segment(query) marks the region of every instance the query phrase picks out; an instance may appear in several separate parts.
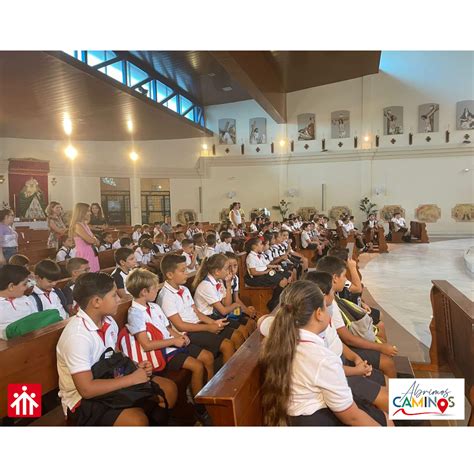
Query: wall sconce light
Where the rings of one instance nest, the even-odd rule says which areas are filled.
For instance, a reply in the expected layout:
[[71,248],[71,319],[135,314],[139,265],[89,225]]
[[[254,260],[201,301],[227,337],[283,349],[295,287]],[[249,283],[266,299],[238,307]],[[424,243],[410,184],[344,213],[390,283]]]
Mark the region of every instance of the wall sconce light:
[[297,189],[293,188],[289,188],[291,189],[288,189],[287,194],[288,196],[293,198],[294,197],[296,196],[298,192]]
[[57,183],[57,181],[56,177],[53,177],[51,180],[52,187],[53,185],[54,187]]
[[386,191],[385,187],[381,185],[379,186],[375,186],[374,189],[374,194],[377,196],[381,195],[385,195]]
[[232,199],[236,196],[236,192],[234,191],[229,191],[226,195],[228,199]]
[[5,177],[4,175],[0,175],[0,184],[3,184],[5,181]]

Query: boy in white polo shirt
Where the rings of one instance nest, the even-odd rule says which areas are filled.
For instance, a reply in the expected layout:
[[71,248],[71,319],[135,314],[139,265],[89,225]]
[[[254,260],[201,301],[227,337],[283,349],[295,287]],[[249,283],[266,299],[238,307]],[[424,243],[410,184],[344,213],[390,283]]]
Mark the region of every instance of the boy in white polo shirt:
[[128,293],[126,289],[125,282],[128,274],[131,270],[137,266],[137,263],[134,251],[130,248],[122,247],[124,248],[117,249],[114,254],[114,258],[117,266],[111,275],[115,282],[117,289],[118,296],[122,298],[125,297]]
[[235,353],[235,345],[221,333],[229,323],[224,319],[214,320],[199,312],[195,306],[194,301],[188,288],[183,285],[187,282],[186,261],[184,255],[168,254],[163,257],[161,264],[161,271],[166,280],[165,284],[158,295],[157,302],[161,307],[164,313],[178,331],[186,333],[192,343],[211,352],[215,358],[221,352],[224,363]]
[[224,231],[220,233],[220,238],[221,242],[216,244],[215,248],[215,252],[217,253],[221,253],[232,252],[234,251],[231,244],[232,240],[232,236],[231,236],[230,232]]
[[181,250],[182,248],[182,241],[184,240],[185,236],[183,232],[181,231],[175,233],[175,240],[172,245],[171,249],[172,251]]
[[143,267],[147,267],[152,261],[154,256],[153,249],[153,245],[151,241],[147,239],[141,241],[138,247],[135,251],[135,258],[138,266]]
[[114,281],[110,276],[104,273],[88,273],[80,276],[76,283],[73,294],[80,307],[76,317],[72,318],[62,333],[56,348],[59,379],[59,392],[65,416],[75,424],[81,426],[143,426],[148,424],[148,419],[142,408],[112,409],[94,398],[120,389],[147,382],[151,374],[151,363],[142,361],[135,372],[112,379],[93,379],[92,368],[108,348],[115,348],[118,334],[118,326],[110,314],[115,314],[119,301]]
[[190,273],[197,270],[197,266],[196,257],[193,240],[185,239],[182,242],[182,247],[183,251],[182,255],[186,257],[186,264],[187,272]]
[[29,270],[22,266],[7,264],[0,268],[0,339],[6,339],[5,331],[8,325],[24,317],[36,312],[35,305],[30,301],[28,297],[24,296],[25,292],[28,288],[28,279],[30,274]]
[[67,304],[65,294],[59,289],[55,288],[56,282],[60,280],[62,276],[61,269],[57,263],[50,260],[46,259],[37,263],[34,270],[34,278],[36,283],[29,298],[35,309],[38,312],[51,309],[57,309],[61,318],[65,319],[69,316],[66,309]]

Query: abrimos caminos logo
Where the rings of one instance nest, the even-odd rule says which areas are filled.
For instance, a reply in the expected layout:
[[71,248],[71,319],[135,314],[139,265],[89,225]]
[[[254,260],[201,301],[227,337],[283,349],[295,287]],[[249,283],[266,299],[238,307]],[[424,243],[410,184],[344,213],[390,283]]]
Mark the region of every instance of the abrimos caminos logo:
[[465,416],[464,403],[464,379],[389,379],[389,398],[390,402],[389,411],[389,419],[416,419],[425,420],[442,419],[463,420]]

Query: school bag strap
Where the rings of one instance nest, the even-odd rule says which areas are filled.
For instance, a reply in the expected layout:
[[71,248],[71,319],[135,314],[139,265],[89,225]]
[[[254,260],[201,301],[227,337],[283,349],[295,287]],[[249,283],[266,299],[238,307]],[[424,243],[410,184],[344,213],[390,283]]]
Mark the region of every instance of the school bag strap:
[[37,308],[38,312],[42,312],[44,308],[43,309],[43,304],[39,295],[34,292],[32,292],[31,295],[35,301]]
[[55,288],[52,290],[56,293],[60,300],[61,304],[66,311],[67,304],[67,300],[66,296],[62,290],[63,289]]

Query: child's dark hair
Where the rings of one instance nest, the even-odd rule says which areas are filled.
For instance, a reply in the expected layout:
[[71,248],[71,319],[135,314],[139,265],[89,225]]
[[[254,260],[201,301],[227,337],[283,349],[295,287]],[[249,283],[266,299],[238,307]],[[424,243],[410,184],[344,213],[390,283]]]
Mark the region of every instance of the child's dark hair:
[[181,242],[182,248],[187,247],[193,244],[194,243],[193,240],[189,239],[185,239]]
[[153,248],[153,243],[148,239],[144,239],[143,241],[142,239],[139,245],[142,249],[147,249],[152,250]]
[[26,256],[22,254],[16,254],[12,256],[11,256],[8,262],[11,265],[17,265],[25,267],[25,266],[29,265],[30,261],[30,259]]
[[120,248],[115,251],[114,255],[114,259],[116,263],[116,264],[120,266],[120,262],[122,261],[126,261],[129,256],[135,252],[132,249],[124,247],[125,248]]
[[192,236],[193,243],[196,245],[203,237],[203,234],[201,233],[197,233]]
[[174,272],[180,263],[185,263],[187,258],[183,255],[171,254],[166,254],[163,258],[160,265],[160,269],[162,274],[165,279],[168,272]]
[[310,224],[306,222],[302,224],[301,228],[302,230],[306,230]]
[[78,304],[81,309],[86,310],[87,306],[92,298],[95,296],[102,298],[114,288],[114,279],[109,275],[103,272],[98,272],[96,273],[86,273],[79,276],[75,284],[73,291],[73,298]]
[[224,240],[232,237],[230,233],[231,232],[225,231],[224,231],[220,233],[220,237],[221,241],[225,241]]
[[335,276],[340,276],[346,269],[346,263],[339,258],[332,256],[325,256],[318,261],[316,266],[316,270],[320,272],[324,272],[328,273],[332,276],[337,275]]
[[128,237],[122,237],[119,241],[121,247],[125,247],[133,243],[132,239],[131,238],[127,236]]
[[238,258],[235,253],[231,252],[228,251],[223,254],[224,255],[230,260],[230,259],[238,261]]
[[332,277],[329,273],[318,271],[307,272],[303,279],[304,280],[311,281],[316,284],[324,295],[328,295],[332,288]]
[[184,236],[184,232],[182,231],[177,231],[176,230],[175,235],[176,240],[178,237],[179,236]]
[[324,308],[324,297],[321,291],[313,282],[301,280],[290,284],[283,291],[280,296],[280,304],[275,316],[271,331],[264,344],[259,361],[261,370],[262,384],[261,390],[264,426],[283,426],[287,424],[287,412],[290,395],[292,366],[296,350],[298,338],[298,330],[309,323],[314,312],[319,308]]
[[3,222],[7,216],[14,214],[13,210],[9,209],[1,209],[0,212],[0,222]]
[[252,247],[256,245],[257,243],[261,241],[260,238],[256,237],[249,239],[245,244],[245,249],[247,253],[250,253],[252,251]]
[[211,233],[206,236],[206,241],[207,245],[212,246],[214,246],[216,243],[216,235],[212,233]]
[[0,268],[0,291],[6,290],[10,284],[17,285],[29,277],[30,271],[23,266],[17,265],[7,264]]
[[228,259],[224,254],[215,254],[210,257],[206,258],[202,261],[194,280],[192,285],[195,290],[202,280],[203,281],[208,274],[216,270],[221,270],[225,265]]
[[327,253],[328,256],[336,257],[346,262],[348,260],[349,254],[349,250],[348,248],[344,248],[333,246],[335,247],[330,248]]
[[103,233],[102,236],[102,240],[106,240],[104,239],[108,236],[112,236],[112,232],[108,231],[107,231]]
[[74,258],[69,259],[66,264],[66,270],[69,275],[71,275],[73,271],[75,271],[79,269],[82,265],[90,263],[86,259],[78,257],[74,257]]
[[37,263],[34,268],[34,273],[41,278],[45,278],[51,281],[56,281],[60,280],[62,276],[62,272],[60,266],[55,262],[49,259],[44,259]]
[[141,245],[144,240],[150,240],[152,238],[151,234],[145,233],[141,235],[138,241],[138,244]]

